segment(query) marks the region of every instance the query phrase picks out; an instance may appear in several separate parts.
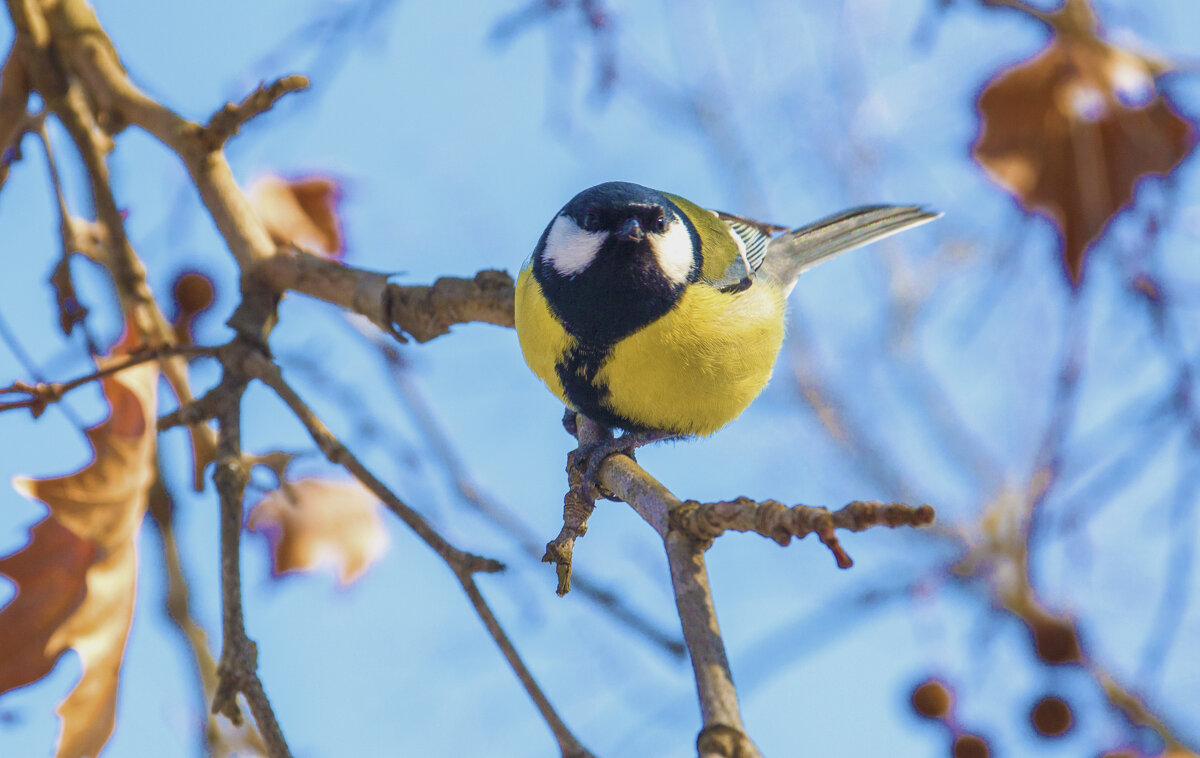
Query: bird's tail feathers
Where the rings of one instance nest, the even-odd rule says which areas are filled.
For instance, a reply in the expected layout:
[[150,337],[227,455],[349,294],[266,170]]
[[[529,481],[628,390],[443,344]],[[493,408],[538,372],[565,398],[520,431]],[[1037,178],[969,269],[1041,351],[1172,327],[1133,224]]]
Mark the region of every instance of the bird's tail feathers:
[[800,274],[819,263],[840,254],[935,219],[943,215],[918,206],[873,205],[854,208],[829,216],[780,236],[772,240],[760,272],[775,279],[789,292]]

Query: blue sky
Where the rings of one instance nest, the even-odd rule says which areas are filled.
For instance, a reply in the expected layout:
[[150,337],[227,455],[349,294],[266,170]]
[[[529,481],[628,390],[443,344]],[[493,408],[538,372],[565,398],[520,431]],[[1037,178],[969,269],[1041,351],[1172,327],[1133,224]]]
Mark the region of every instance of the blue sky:
[[[834,506],[852,500],[903,497],[832,444],[791,381],[793,362],[813,362],[905,476],[915,498],[934,504],[947,521],[968,519],[999,490],[1020,486],[1045,421],[1068,307],[1050,224],[1024,217],[968,158],[977,125],[972,99],[992,73],[1037,51],[1045,34],[1018,14],[962,8],[938,16],[921,4],[866,0],[841,3],[613,4],[621,79],[610,94],[595,92],[592,36],[566,13],[496,44],[489,33],[517,4],[388,3],[331,53],[309,38],[278,49],[291,32],[348,3],[98,4],[99,15],[133,77],[153,96],[197,121],[277,74],[305,72],[315,85],[249,125],[228,149],[237,177],[246,184],[263,173],[336,175],[344,181],[348,262],[418,283],[493,267],[516,271],[550,218],[576,191],[604,180],[630,180],[684,195],[701,204],[793,225],[863,202],[919,202],[946,212],[944,220],[807,273],[790,300],[795,318],[772,385],[742,418],[710,439],[646,449],[638,460],[682,497],[713,501],[739,495]],[[858,565],[844,573],[813,539],[782,549],[755,536],[724,537],[708,555],[713,589],[749,732],[766,755],[943,754],[944,737],[907,711],[908,688],[932,672],[962,683],[959,718],[1012,755],[1078,755],[1112,736],[1102,718],[1085,721],[1058,753],[1030,740],[1024,709],[1043,690],[1067,691],[1081,712],[1099,713],[1100,696],[1078,674],[1033,666],[1021,627],[990,612],[985,594],[966,592],[936,573],[951,554],[943,543],[880,529],[843,540]],[[259,643],[261,675],[296,755],[553,755],[551,738],[449,574],[419,541],[389,518],[392,547],[382,562],[347,591],[326,574],[271,580],[265,539],[247,534],[243,552],[248,632]],[[603,756],[689,756],[698,724],[690,669],[621,627],[579,594],[555,598],[552,569],[527,560],[512,540],[464,508],[376,354],[333,307],[289,296],[271,344],[287,376],[326,421],[406,501],[427,515],[456,545],[508,561],[511,571],[479,582],[550,698],[586,746]],[[523,365],[513,331],[477,324],[404,352],[409,373],[476,483],[548,539],[558,533],[568,439],[559,426],[560,407]],[[1195,458],[1176,437],[1089,524],[1085,540],[1052,541],[1036,557],[1045,596],[1082,616],[1093,651],[1116,672],[1135,677],[1175,534],[1198,529],[1193,516],[1172,517],[1173,481]],[[114,187],[157,294],[184,268],[202,269],[218,281],[218,302],[199,324],[199,340],[218,345],[235,300],[233,260],[199,207],[181,165],[147,135],[129,129],[112,157]],[[142,534],[139,602],[125,662],[116,730],[107,756],[197,755],[197,690],[184,647],[165,619],[159,544],[151,531]],[[42,153],[30,138],[0,197],[0,314],[47,377],[64,379],[87,370],[81,342],[60,337],[48,277],[57,254],[56,221]],[[1080,307],[1090,359],[1075,430],[1082,438],[1129,396],[1150,395],[1171,375],[1146,319],[1124,300],[1120,255],[1137,244],[1136,225],[1119,223],[1097,254]],[[601,503],[575,563],[666,631],[677,625],[664,559],[654,534],[622,504]],[[163,436],[196,615],[214,637],[219,629],[215,497],[186,493],[185,442],[178,431]],[[0,474],[58,475],[84,464],[88,446],[63,412],[34,421],[19,412],[0,415]],[[1095,3],[1114,38],[1197,63],[1200,9],[1190,0],[1136,3]],[[47,755],[58,726],[52,710],[79,672],[72,654],[45,680],[0,699],[0,743],[10,755]],[[1188,705],[1200,697],[1198,589],[1191,582],[1173,658],[1143,690],[1195,742],[1200,727]],[[996,463],[989,483],[963,473],[894,369],[909,355],[938,377],[937,391]],[[1195,250],[1200,237],[1200,179],[1193,159],[1175,177],[1175,222],[1161,237],[1163,268],[1196,282]],[[251,388],[244,407],[247,450],[309,448],[304,431],[265,389]],[[19,548],[42,509],[0,488],[0,554]],[[109,341],[120,331],[104,277],[77,266],[97,334]],[[84,186],[62,131],[51,129],[73,209],[86,213]],[[724,105],[706,138],[678,96],[687,91]],[[1193,73],[1169,83],[1185,114],[1200,114],[1200,87]],[[72,394],[68,406],[90,425],[105,413],[94,388]],[[923,592],[874,603],[862,595],[917,577]],[[0,344],[0,384],[30,377],[10,348]],[[333,475],[317,458],[304,459],[299,473]],[[384,437],[360,434],[364,418],[384,426]],[[199,388],[216,380],[213,366],[197,367]],[[730,133],[748,160],[731,162]],[[1147,187],[1147,203],[1163,202],[1162,187]]]

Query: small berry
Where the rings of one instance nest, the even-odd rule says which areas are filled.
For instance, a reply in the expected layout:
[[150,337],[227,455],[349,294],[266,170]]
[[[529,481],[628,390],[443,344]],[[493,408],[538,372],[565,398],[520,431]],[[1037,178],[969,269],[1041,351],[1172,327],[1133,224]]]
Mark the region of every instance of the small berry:
[[1061,736],[1070,730],[1073,724],[1073,715],[1070,707],[1063,699],[1053,696],[1042,697],[1033,707],[1030,716],[1034,729],[1044,737],[1057,737]]
[[987,742],[981,736],[970,734],[962,734],[957,736],[953,744],[953,758],[989,758],[990,754],[990,750]]
[[931,719],[943,719],[949,712],[953,703],[952,693],[944,683],[936,679],[931,678],[917,686],[912,692],[911,699],[913,709],[920,716]]

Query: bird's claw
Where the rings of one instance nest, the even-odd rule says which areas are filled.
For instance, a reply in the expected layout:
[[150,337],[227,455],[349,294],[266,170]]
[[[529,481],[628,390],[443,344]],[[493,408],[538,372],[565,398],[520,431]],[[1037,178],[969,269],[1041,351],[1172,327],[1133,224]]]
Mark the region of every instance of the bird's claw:
[[581,446],[571,453],[571,466],[583,474],[583,482],[605,499],[620,501],[618,497],[602,485],[599,479],[600,470],[607,459],[615,454],[624,454],[635,460],[636,441],[615,438]]

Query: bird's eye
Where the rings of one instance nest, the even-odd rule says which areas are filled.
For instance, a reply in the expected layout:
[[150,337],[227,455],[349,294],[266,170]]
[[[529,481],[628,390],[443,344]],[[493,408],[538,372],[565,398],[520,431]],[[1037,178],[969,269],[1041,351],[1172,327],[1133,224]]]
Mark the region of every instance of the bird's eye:
[[667,221],[664,215],[660,215],[653,218],[649,226],[651,231],[657,233],[663,233],[667,227]]
[[594,211],[589,210],[584,215],[581,221],[581,227],[585,230],[590,231],[594,231],[598,229],[600,223],[598,214]]

